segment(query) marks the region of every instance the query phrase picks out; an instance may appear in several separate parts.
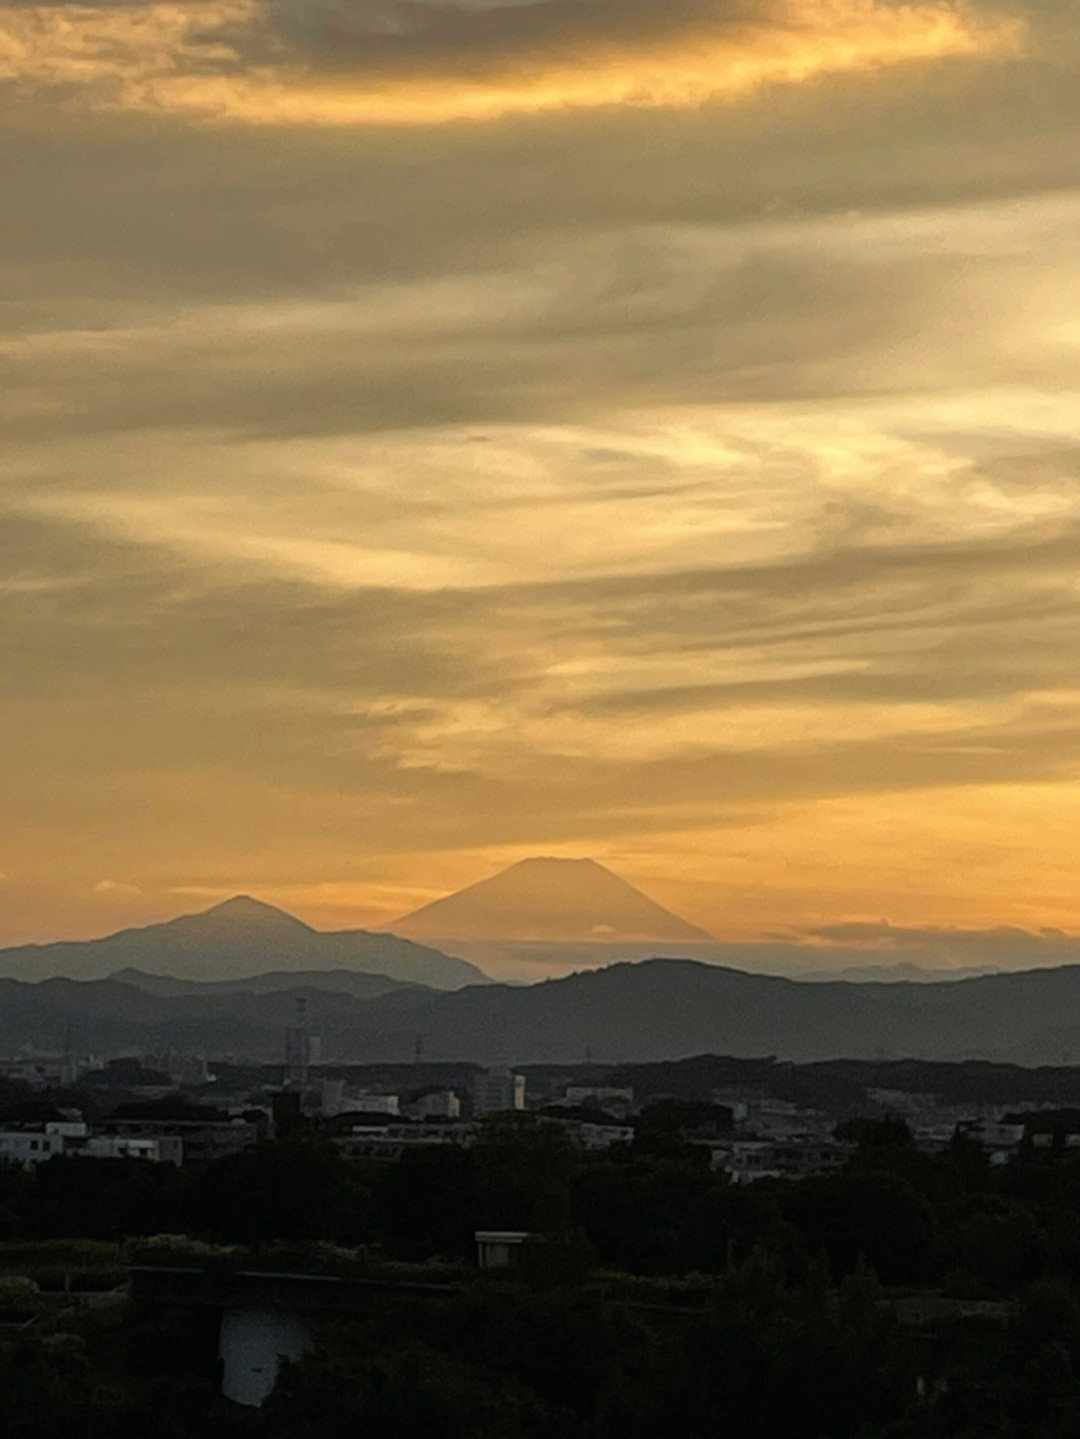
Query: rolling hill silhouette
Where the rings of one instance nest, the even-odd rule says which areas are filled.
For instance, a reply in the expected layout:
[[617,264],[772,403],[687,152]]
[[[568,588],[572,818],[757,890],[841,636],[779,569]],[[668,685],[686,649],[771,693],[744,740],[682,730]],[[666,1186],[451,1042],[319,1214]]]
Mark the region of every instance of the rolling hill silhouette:
[[183,980],[213,980],[247,978],[272,972],[297,972],[297,983],[303,983],[309,971],[357,971],[406,983],[448,988],[485,981],[486,976],[474,965],[396,935],[356,930],[321,932],[277,908],[242,894],[201,912],[141,928],[125,930],[100,939],[25,946],[0,950],[0,974],[32,980],[61,975],[82,979],[104,977],[124,971]]
[[518,862],[494,876],[417,909],[387,927],[412,939],[451,942],[455,940],[567,943],[585,942],[708,943],[713,937],[669,911],[593,860],[538,857]]
[[115,979],[81,982],[55,978],[35,985],[0,978],[0,1051],[27,1043],[54,1048],[72,1022],[80,1049],[102,1053],[177,1049],[279,1060],[297,997],[303,995],[312,1032],[322,1036],[324,1056],[337,1061],[408,1062],[419,1039],[427,1060],[482,1063],[579,1062],[586,1052],[603,1063],[641,1062],[709,1054],[805,1061],[840,1059],[985,1060],[1023,1064],[1060,1064],[1080,1056],[1080,965],[935,983],[800,982],[686,960],[660,959],[633,964],[622,963],[528,986],[487,983],[444,992],[400,985],[368,998],[336,990],[334,975],[292,976],[293,987],[267,992],[241,986],[204,986],[196,992],[164,994]]

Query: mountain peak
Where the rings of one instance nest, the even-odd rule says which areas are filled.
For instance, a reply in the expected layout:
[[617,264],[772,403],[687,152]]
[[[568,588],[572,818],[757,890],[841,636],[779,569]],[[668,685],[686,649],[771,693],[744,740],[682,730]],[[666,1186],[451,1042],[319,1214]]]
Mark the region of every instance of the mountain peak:
[[590,858],[547,856],[539,855],[527,857],[512,864],[507,869],[500,871],[502,875],[525,871],[536,873],[545,869],[566,874],[571,872],[600,874],[618,878],[597,861]]
[[394,922],[393,931],[416,939],[529,941],[554,943],[587,942],[708,943],[713,937],[667,910],[593,859],[535,856],[518,861],[496,875],[431,903]]
[[304,973],[350,972],[352,989],[369,987],[373,976],[415,985],[449,988],[485,982],[487,977],[473,964],[394,936],[353,931],[319,932],[289,913],[246,894],[237,894],[204,910],[138,928],[123,930],[102,938],[0,950],[0,975],[11,974],[37,979],[63,972],[82,978],[105,975],[160,993],[174,993],[191,982],[236,981],[254,976],[276,983],[278,971],[295,973],[300,983]]
[[205,915],[227,915],[242,919],[266,920],[272,917],[278,920],[286,920],[292,923],[302,923],[286,912],[251,896],[245,893],[241,893],[219,903],[202,912]]
[[165,927],[196,933],[200,935],[247,936],[253,939],[290,936],[312,935],[314,931],[302,921],[282,910],[246,894],[239,894],[216,904],[208,909],[168,921]]

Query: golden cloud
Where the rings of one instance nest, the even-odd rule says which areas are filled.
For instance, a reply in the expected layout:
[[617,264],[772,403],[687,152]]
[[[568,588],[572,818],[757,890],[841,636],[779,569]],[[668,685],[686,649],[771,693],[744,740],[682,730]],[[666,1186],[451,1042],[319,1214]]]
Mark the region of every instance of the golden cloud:
[[196,121],[339,126],[431,124],[604,107],[686,108],[745,99],[766,86],[804,84],[826,76],[960,57],[1004,58],[1020,53],[1024,31],[1019,19],[983,17],[964,3],[890,4],[875,0],[781,0],[751,20],[636,42],[601,36],[563,58],[549,50],[530,57],[508,53],[496,64],[441,74],[421,52],[414,56],[415,72],[389,74],[364,68],[362,55],[353,69],[322,72],[276,37],[258,0],[189,0],[185,3],[134,6],[14,5],[0,14],[0,78],[24,92],[60,89],[96,109],[141,111],[182,116]]

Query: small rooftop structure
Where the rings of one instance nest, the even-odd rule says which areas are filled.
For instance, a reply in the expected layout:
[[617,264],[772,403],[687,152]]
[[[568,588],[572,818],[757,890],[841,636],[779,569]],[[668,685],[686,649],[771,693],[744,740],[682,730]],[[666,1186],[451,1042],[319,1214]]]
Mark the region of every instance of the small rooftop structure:
[[476,1231],[475,1238],[478,1249],[478,1261],[480,1269],[507,1269],[517,1262],[521,1246],[532,1237],[529,1232],[515,1231]]

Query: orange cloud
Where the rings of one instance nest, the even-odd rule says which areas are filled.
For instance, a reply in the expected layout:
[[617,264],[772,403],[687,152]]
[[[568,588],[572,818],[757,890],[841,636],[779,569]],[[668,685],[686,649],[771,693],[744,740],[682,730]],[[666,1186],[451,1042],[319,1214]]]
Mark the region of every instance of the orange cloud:
[[[14,5],[0,16],[0,77],[26,88],[63,87],[98,109],[149,111],[205,121],[338,126],[429,124],[601,107],[691,107],[745,99],[767,85],[801,85],[825,76],[956,57],[1017,55],[1022,45],[1022,24],[1015,19],[982,17],[963,3],[889,4],[876,0],[822,0],[810,5],[779,2],[751,21],[636,41],[601,36],[564,57],[549,49],[532,57],[508,54],[493,65],[441,74],[421,49],[413,57],[415,73],[368,71],[361,62],[352,70],[321,73],[267,30],[265,13],[255,0],[188,2],[119,7]],[[246,59],[246,37],[259,60]]]

